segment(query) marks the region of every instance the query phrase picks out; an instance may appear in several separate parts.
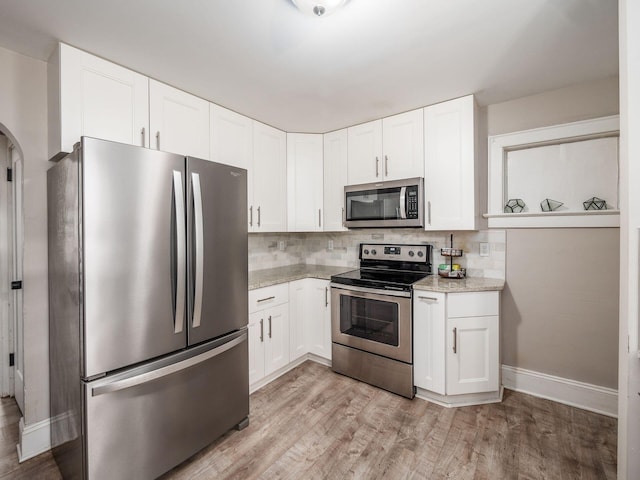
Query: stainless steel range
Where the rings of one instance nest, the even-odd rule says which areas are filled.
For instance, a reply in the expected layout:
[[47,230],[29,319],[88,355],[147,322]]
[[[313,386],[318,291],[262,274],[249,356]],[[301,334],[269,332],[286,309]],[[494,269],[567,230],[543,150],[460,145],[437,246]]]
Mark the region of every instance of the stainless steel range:
[[431,273],[432,245],[364,244],[360,244],[360,269],[351,271],[331,277],[332,313],[332,370],[409,398],[414,397],[413,374],[412,329],[412,285]]

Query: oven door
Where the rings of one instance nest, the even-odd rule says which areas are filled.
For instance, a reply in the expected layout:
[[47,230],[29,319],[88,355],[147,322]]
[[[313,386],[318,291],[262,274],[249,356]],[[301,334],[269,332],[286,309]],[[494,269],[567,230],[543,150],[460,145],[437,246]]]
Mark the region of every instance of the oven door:
[[412,363],[412,339],[411,298],[409,292],[394,292],[342,285],[332,284],[331,295],[331,304],[332,342],[401,361],[407,363]]

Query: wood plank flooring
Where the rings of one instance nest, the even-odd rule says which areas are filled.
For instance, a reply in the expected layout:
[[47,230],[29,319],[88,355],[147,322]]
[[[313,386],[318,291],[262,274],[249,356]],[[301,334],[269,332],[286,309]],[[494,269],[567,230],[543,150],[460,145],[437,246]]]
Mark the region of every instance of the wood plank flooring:
[[[165,475],[161,479],[383,479],[616,479],[616,461],[617,423],[614,419],[508,390],[502,403],[449,409],[418,399],[411,401],[331,372],[329,368],[308,361],[251,395],[250,424],[243,432],[232,431]],[[17,463],[16,445],[19,413],[12,399],[2,399],[0,410],[0,478],[60,478],[51,455],[46,453],[21,464]]]

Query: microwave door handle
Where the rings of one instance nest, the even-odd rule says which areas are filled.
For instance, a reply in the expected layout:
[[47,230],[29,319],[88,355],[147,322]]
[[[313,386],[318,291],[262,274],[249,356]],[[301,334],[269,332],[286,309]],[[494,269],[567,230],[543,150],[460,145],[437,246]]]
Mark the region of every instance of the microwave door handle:
[[402,219],[406,219],[407,217],[406,193],[406,185],[405,187],[401,187],[400,192],[400,218]]

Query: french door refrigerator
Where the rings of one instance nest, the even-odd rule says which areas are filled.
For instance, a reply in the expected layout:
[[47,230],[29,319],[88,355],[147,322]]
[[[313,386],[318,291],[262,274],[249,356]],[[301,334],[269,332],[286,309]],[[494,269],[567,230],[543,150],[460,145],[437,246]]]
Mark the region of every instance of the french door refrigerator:
[[194,454],[234,426],[242,429],[249,421],[247,337],[248,307],[246,170],[198,159],[85,137],[74,150],[48,171],[48,233],[49,245],[51,440],[54,454],[64,478],[155,478]]

